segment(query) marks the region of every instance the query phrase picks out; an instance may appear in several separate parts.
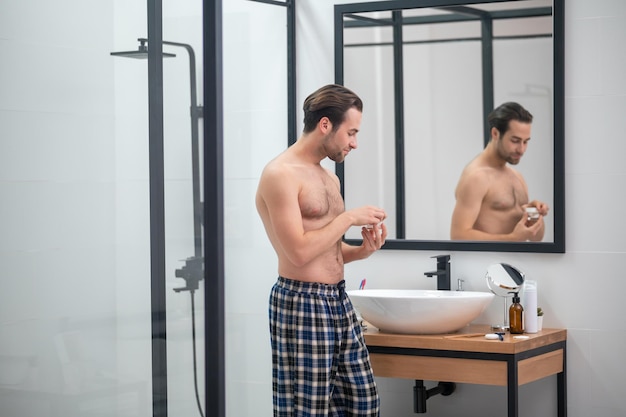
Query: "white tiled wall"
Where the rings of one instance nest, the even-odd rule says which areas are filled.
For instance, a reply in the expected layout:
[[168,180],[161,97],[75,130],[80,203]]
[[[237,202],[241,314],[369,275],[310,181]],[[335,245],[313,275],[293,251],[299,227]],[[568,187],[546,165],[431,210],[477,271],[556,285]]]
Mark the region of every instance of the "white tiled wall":
[[[508,262],[518,266],[539,283],[539,302],[546,312],[544,326],[568,328],[568,410],[571,417],[614,417],[626,415],[623,382],[623,354],[626,342],[626,327],[620,313],[623,303],[622,284],[626,259],[626,219],[622,209],[626,203],[623,183],[626,179],[626,166],[622,161],[626,148],[622,126],[626,107],[626,2],[619,0],[565,0],[566,107],[565,112],[566,154],[566,254],[533,254],[452,252],[453,278],[464,277],[468,289],[485,290],[484,273],[488,265],[494,262]],[[301,0],[297,2],[298,103],[319,86],[333,82],[333,4],[349,1],[317,0]],[[367,277],[368,287],[434,288],[435,283],[422,275],[433,267],[432,253],[421,251],[382,251],[368,260],[347,266],[346,277],[349,287],[356,288],[361,278]],[[250,325],[265,326],[265,308],[258,298],[265,299],[276,271],[274,255],[266,242],[252,205],[249,201],[252,228],[236,259],[245,256],[247,265],[241,267],[242,280],[256,286],[255,292],[237,286],[237,297],[245,293],[249,298],[237,302],[254,310],[249,319]],[[451,415],[478,416],[504,415],[507,394],[503,388],[461,384],[451,397],[436,396],[428,401],[428,415],[434,417]],[[520,387],[521,417],[551,417],[556,414],[556,377]],[[382,415],[412,417],[412,381],[379,379],[382,398]],[[264,364],[270,360],[267,333],[258,331],[253,342],[257,361]],[[499,321],[502,305],[495,302],[481,318],[486,322]],[[275,154],[285,143],[284,132],[274,135],[264,135]],[[260,400],[259,414],[270,415],[267,398],[254,394],[249,400]],[[256,170],[249,182],[249,200],[260,171]],[[238,155],[228,155],[226,165],[237,160]],[[266,385],[264,394],[271,396],[270,388]],[[227,189],[235,182],[228,180]],[[248,382],[256,384],[256,376]]]

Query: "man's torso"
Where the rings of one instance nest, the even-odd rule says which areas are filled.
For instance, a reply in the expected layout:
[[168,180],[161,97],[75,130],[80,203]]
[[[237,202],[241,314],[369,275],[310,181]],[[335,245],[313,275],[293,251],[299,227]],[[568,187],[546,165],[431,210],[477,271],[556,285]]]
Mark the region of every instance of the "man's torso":
[[489,170],[488,180],[489,182],[488,190],[483,199],[479,214],[475,223],[475,228],[489,233],[500,234],[504,234],[512,232],[524,212],[522,205],[528,203],[528,196],[523,183],[518,173],[509,167],[503,169],[485,168]]
[[[289,176],[291,180],[286,183],[291,187],[298,187],[298,203],[300,210],[304,232],[320,229],[327,225],[345,210],[339,187],[338,179],[319,165],[315,166],[286,163],[277,160],[281,175]],[[305,265],[294,265],[289,259],[279,243],[272,225],[267,229],[279,259],[279,274],[287,278],[302,281],[335,284],[343,279],[344,266],[341,248],[341,240],[337,241]],[[269,223],[269,213],[261,213],[264,223]],[[274,187],[285,186],[282,184],[273,184]]]

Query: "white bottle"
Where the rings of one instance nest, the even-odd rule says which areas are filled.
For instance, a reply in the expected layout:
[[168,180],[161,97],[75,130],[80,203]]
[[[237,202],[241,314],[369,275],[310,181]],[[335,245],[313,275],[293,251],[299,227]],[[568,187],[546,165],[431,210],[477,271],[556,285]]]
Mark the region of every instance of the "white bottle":
[[525,333],[538,333],[537,312],[537,282],[532,280],[525,280],[524,285],[524,298],[525,328]]

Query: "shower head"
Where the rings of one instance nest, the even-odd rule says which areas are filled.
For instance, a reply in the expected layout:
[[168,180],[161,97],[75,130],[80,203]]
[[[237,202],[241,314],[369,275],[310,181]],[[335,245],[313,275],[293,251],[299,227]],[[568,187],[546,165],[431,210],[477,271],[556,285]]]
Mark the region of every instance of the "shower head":
[[[109,55],[129,58],[142,59],[148,59],[148,48],[146,44],[147,39],[140,38],[139,40],[140,44],[137,50],[130,51],[112,52]],[[175,57],[175,54],[163,52],[162,55],[163,58]]]

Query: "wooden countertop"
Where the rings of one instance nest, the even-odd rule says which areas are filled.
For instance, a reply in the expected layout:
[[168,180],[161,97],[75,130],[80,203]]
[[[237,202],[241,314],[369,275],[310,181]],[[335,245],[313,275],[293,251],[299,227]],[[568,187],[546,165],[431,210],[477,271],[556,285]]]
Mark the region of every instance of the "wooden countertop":
[[484,339],[484,334],[493,333],[490,325],[470,325],[455,333],[431,335],[410,335],[385,333],[368,324],[368,328],[364,332],[366,345],[371,346],[403,348],[412,348],[496,353],[513,354],[519,353],[558,342],[567,340],[567,329],[545,328],[535,334],[523,334],[529,339],[515,339],[508,331],[504,336],[504,341]]

